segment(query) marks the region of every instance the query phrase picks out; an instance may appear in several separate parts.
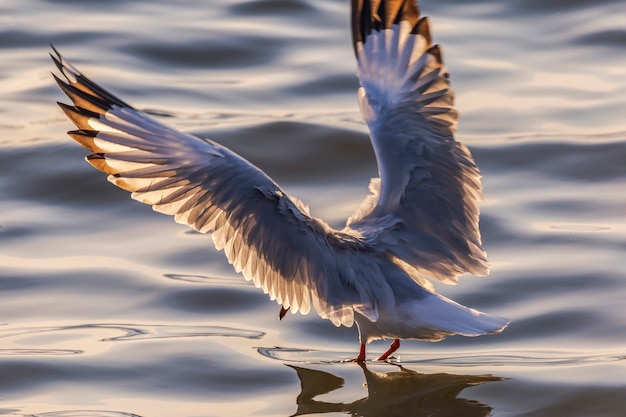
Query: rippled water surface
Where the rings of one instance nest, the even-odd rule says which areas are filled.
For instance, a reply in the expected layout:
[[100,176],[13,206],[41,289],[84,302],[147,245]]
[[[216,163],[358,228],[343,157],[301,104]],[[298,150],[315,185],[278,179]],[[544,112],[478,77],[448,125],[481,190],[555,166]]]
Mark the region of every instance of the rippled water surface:
[[[435,41],[442,44],[462,117],[458,137],[470,147],[484,176],[481,230],[493,267],[488,278],[465,277],[457,287],[440,286],[438,290],[460,302],[514,320],[503,334],[473,339],[452,338],[440,343],[403,342],[396,365],[339,363],[357,354],[357,329],[339,329],[313,315],[291,315],[278,322],[278,306],[236,274],[206,236],[192,232],[131,199],[83,161],[84,151],[63,133],[71,128],[54,101],[64,99],[50,76],[49,42],[82,70],[132,104],[181,129],[219,141],[244,155],[311,206],[312,213],[339,227],[365,196],[368,179],[376,174],[375,160],[356,103],[355,63],[349,43],[349,0],[74,1],[6,0],[0,3],[0,330],[0,415],[53,417],[282,416],[311,414],[376,416],[623,416],[626,409],[626,285],[623,273],[626,262],[626,9],[622,0],[422,1],[422,12],[430,15]],[[383,342],[370,345],[370,356],[387,348]]]

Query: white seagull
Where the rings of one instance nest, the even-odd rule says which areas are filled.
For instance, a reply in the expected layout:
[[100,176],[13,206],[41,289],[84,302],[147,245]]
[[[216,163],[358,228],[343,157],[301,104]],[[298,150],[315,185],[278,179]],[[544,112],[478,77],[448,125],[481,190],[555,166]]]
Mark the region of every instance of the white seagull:
[[448,335],[478,336],[502,331],[510,321],[465,307],[436,293],[428,278],[454,285],[461,274],[487,275],[488,266],[479,231],[480,175],[468,149],[453,138],[458,118],[439,46],[432,45],[428,19],[420,16],[415,0],[352,0],[352,31],[360,84],[358,95],[361,111],[368,126],[381,177],[370,180],[370,194],[341,230],[334,230],[323,221],[311,216],[306,206],[287,194],[259,168],[220,144],[172,129],[129,105],[81,74],[54,49],[53,61],[66,80],[55,79],[74,105],[58,104],[78,129],[67,133],[91,152],[86,161],[108,175],[108,181],[132,193],[132,198],[152,206],[154,210],[168,215],[202,233],[211,232],[216,249],[224,251],[231,265],[281,305],[280,318],[287,312],[307,314],[313,307],[321,317],[338,326],[350,327],[357,323],[361,346],[356,362],[366,361],[365,345],[375,339],[394,339],[389,349],[377,359],[385,360],[399,347],[401,338],[437,341]]

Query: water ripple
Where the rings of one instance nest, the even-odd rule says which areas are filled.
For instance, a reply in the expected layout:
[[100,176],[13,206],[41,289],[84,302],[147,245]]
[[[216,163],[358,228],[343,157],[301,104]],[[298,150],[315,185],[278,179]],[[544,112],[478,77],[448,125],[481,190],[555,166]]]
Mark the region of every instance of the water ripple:
[[[579,353],[550,351],[522,352],[511,351],[507,352],[500,351],[496,352],[465,353],[461,354],[452,353],[443,355],[433,356],[409,354],[403,354],[397,358],[392,358],[392,363],[415,364],[445,365],[455,367],[494,366],[549,366],[582,365],[594,363],[606,363],[626,360],[626,354],[608,353]],[[272,348],[261,347],[256,350],[262,355],[269,358],[286,362],[310,364],[326,364],[346,362],[349,358],[354,357],[354,353],[324,351],[320,350],[276,347]]]
[[135,42],[129,42],[119,49],[159,65],[169,65],[188,69],[195,68],[234,68],[265,64],[274,60],[284,48],[282,40],[270,37],[265,37],[258,35],[252,36],[240,36],[208,40],[204,39],[189,40],[185,44],[162,42],[150,44],[143,40]]
[[316,11],[314,5],[307,1],[301,0],[258,0],[252,1],[239,2],[235,5],[229,6],[230,12],[235,15],[241,16],[252,15],[267,15],[274,16],[282,14],[292,16],[298,13],[303,15],[313,13]]
[[246,286],[250,287],[253,285],[251,283],[242,279],[236,278],[236,279],[224,277],[217,277],[201,275],[187,274],[164,274],[163,277],[177,281],[181,281],[195,283],[199,283],[216,285],[237,286]]
[[[116,324],[79,324],[81,325],[26,327],[0,330],[0,339],[13,339],[12,341],[21,344],[39,344],[43,341],[47,345],[66,341],[76,338],[76,336],[62,333],[84,331],[113,330],[123,334],[96,339],[99,342],[114,342],[134,340],[166,339],[196,337],[236,337],[248,339],[260,339],[266,334],[260,331],[234,328],[223,326],[196,326],[174,325]],[[85,349],[28,348],[7,348],[0,350],[0,356],[59,355],[73,355],[85,353]],[[43,337],[34,341],[29,337]],[[87,336],[92,339],[94,334],[90,332]]]
[[111,411],[95,410],[67,410],[65,411],[61,411],[49,412],[34,414],[27,415],[24,417],[142,417],[136,414],[124,412]]
[[39,355],[54,356],[75,355],[85,353],[81,350],[63,349],[0,349],[0,356],[22,356]]

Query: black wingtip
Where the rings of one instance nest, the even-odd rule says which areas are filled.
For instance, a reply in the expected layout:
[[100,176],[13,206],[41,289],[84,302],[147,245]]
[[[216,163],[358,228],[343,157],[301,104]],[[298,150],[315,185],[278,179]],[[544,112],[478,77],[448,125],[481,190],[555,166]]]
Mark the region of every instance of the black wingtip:
[[63,73],[63,66],[62,62],[63,60],[62,56],[52,43],[49,44],[52,51],[53,52],[49,52],[49,56],[50,56],[57,69]]
[[432,46],[425,52],[429,53],[437,59],[438,64],[443,65],[443,59],[441,50],[440,46],[437,44]]
[[[134,108],[118,98],[85,76],[66,61],[54,46],[49,44],[55,54],[49,54],[56,67],[65,78],[67,83],[62,81],[53,73],[54,78],[62,89],[72,98],[70,92],[88,100],[97,106],[103,108],[110,108],[113,104],[121,107]],[[90,97],[85,97],[86,93]]]
[[90,161],[97,160],[106,160],[104,153],[96,153],[86,156],[86,160]]
[[57,56],[59,58],[61,58],[61,55],[54,45],[51,43],[49,43],[49,45],[50,47]]
[[63,69],[64,68],[62,62],[60,61],[60,57],[55,56],[51,53],[49,53],[50,56],[54,64],[59,71],[65,76]]
[[59,107],[65,111],[66,110],[74,111],[75,107],[59,101],[58,101],[56,102]]
[[111,104],[105,99],[89,91],[77,88],[73,85],[65,82],[58,77],[53,73],[52,75],[61,89],[72,101],[76,107],[93,112],[95,114],[101,113],[105,112],[111,108]]
[[365,43],[368,36],[374,31],[379,31],[390,28],[391,25],[398,24],[403,21],[407,21],[411,26],[415,26],[420,19],[419,8],[417,4],[417,0],[379,0],[378,2],[371,0],[352,0],[352,32],[353,48],[357,53],[357,43]]
[[[61,102],[57,102],[58,105],[65,111],[69,111],[75,113],[84,117],[98,118],[100,116],[98,113],[91,111],[87,109],[81,108],[74,106]],[[86,129],[82,129],[80,130],[84,130]]]
[[77,130],[73,130],[66,132],[70,135],[78,135],[92,138],[97,136],[99,132],[100,131],[95,130],[81,129]]
[[89,123],[89,119],[93,118],[97,118],[99,115],[88,110],[83,109],[72,106],[66,104],[61,102],[56,102],[68,118],[81,130],[87,131],[93,129]]
[[420,35],[424,37],[427,43],[427,45],[431,45],[432,41],[430,27],[430,23],[429,18],[425,16],[420,18],[417,22],[413,27],[411,31],[412,34],[416,34]]
[[65,92],[66,90],[69,86],[65,81],[60,78],[53,72],[51,72],[52,77],[62,90]]

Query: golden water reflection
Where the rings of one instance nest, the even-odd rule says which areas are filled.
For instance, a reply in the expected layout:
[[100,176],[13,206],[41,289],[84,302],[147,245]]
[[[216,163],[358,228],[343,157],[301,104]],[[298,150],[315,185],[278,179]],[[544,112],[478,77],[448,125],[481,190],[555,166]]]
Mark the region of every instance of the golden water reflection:
[[397,371],[379,372],[369,370],[366,366],[362,365],[368,396],[349,403],[339,402],[328,402],[314,399],[318,396],[340,389],[344,384],[345,380],[328,372],[287,365],[295,370],[301,383],[301,391],[296,400],[298,408],[292,417],[309,414],[346,413],[352,416],[365,417],[383,416],[424,417],[462,416],[467,417],[483,417],[489,415],[492,408],[476,401],[458,397],[465,388],[494,381],[501,381],[507,379],[490,375],[458,375],[442,373],[432,374],[424,374],[399,366]]

